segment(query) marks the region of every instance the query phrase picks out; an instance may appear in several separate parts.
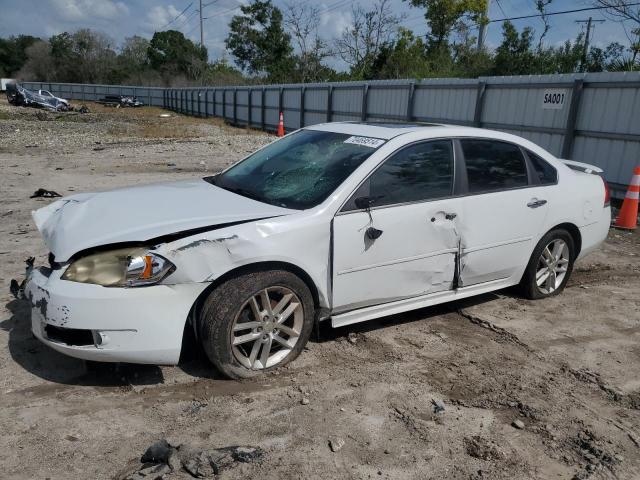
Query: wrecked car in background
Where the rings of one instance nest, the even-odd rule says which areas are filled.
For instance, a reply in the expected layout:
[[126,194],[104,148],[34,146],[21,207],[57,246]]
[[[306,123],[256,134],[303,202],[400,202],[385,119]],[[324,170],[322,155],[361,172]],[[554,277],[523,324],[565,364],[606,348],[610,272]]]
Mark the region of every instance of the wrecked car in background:
[[120,107],[139,107],[144,106],[144,103],[138,100],[136,96],[112,95],[107,95],[96,102],[109,106]]
[[34,220],[50,252],[49,265],[31,269],[23,293],[31,303],[32,331],[39,340],[65,354],[89,360],[168,364],[179,362],[184,329],[191,328],[214,365],[230,378],[246,377],[284,365],[300,354],[317,321],[330,321],[334,328],[518,285],[525,296],[534,300],[559,294],[567,283],[575,260],[595,249],[606,237],[610,223],[608,191],[596,168],[572,161],[572,168],[531,142],[509,134],[473,128],[426,124],[330,123],[303,128],[263,148],[216,176],[68,196],[34,212]]
[[15,83],[7,85],[6,93],[8,102],[13,105],[48,109],[52,111],[67,111],[72,109],[68,100],[56,97],[46,90],[31,91]]

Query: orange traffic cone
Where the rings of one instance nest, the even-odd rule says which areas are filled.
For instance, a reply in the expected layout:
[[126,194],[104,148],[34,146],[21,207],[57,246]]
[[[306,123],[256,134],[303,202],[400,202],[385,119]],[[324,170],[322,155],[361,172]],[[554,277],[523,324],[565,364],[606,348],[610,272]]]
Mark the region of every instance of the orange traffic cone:
[[634,230],[637,228],[637,221],[640,191],[640,166],[636,166],[634,170],[633,176],[624,199],[623,204],[615,223],[615,227],[623,229]]
[[281,111],[279,117],[279,122],[277,130],[277,135],[278,137],[282,137],[285,135],[284,126],[284,121],[283,114]]

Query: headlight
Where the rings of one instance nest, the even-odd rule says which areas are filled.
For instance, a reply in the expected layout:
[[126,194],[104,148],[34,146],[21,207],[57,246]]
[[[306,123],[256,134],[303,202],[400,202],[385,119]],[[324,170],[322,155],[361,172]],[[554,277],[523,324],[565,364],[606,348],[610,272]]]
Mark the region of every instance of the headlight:
[[66,270],[61,278],[70,281],[95,284],[110,287],[131,287],[155,284],[175,270],[175,266],[169,261],[162,257],[151,252],[146,248],[127,248],[92,254],[74,261]]

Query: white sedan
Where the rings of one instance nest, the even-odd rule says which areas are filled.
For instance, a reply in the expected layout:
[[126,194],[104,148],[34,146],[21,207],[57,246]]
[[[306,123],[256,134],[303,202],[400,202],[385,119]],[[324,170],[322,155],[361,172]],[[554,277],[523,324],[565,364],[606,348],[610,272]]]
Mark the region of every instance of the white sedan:
[[176,365],[179,360],[184,330],[191,327],[214,365],[231,378],[245,377],[286,364],[300,353],[318,320],[342,326],[480,294],[519,284],[525,298],[539,299],[560,293],[566,284],[576,260],[594,249],[605,239],[610,223],[609,193],[595,166],[560,160],[524,138],[489,130],[430,124],[330,123],[301,129],[265,147],[216,176],[68,196],[33,213],[50,253],[50,265],[29,271],[24,293],[32,305],[32,331],[42,342],[59,351],[81,359]]

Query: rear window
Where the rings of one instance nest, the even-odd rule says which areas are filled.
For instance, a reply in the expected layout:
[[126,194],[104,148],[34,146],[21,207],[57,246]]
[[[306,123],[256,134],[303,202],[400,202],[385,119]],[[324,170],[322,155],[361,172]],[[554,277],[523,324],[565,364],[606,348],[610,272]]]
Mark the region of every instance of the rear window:
[[475,193],[524,187],[528,185],[528,178],[525,160],[519,147],[509,143],[490,140],[466,139],[460,142],[464,153],[469,193]]
[[541,185],[550,184],[555,184],[557,181],[557,173],[556,169],[547,162],[537,155],[527,150],[527,156],[528,156],[534,171],[536,177]]

